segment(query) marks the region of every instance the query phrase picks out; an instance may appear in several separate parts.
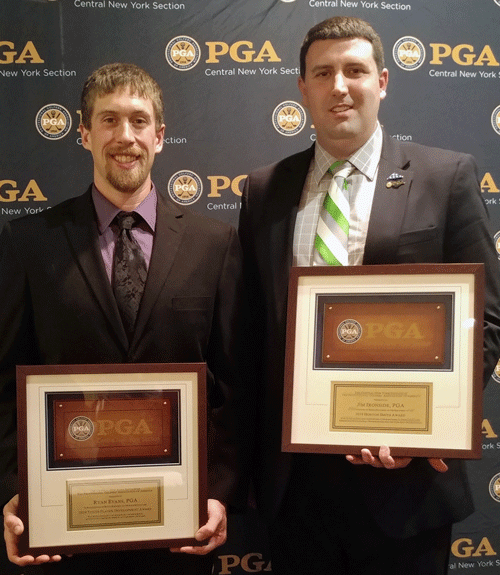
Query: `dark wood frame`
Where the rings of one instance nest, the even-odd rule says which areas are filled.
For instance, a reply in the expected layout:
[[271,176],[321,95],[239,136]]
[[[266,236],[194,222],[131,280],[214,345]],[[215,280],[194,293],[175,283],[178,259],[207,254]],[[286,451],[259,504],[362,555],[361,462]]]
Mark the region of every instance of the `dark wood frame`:
[[[474,276],[474,315],[475,319],[472,358],[473,363],[472,392],[472,416],[471,449],[445,449],[390,446],[392,455],[397,456],[458,458],[463,459],[480,459],[482,452],[482,438],[481,434],[483,381],[483,330],[485,281],[483,264],[457,264],[411,264],[368,266],[295,267],[291,269],[288,296],[287,337],[285,367],[283,421],[282,428],[282,451],[304,453],[359,454],[362,448],[369,448],[374,454],[378,453],[380,445],[348,445],[301,443],[292,443],[293,377],[294,373],[297,303],[299,279],[304,276],[332,276],[405,275],[458,274]],[[346,368],[331,368],[323,371],[331,374]]]
[[[199,545],[192,534],[182,538],[145,540],[138,538],[133,541],[88,543],[73,545],[60,545],[37,547],[30,545],[29,538],[28,506],[29,472],[27,462],[27,394],[26,389],[28,376],[36,375],[75,374],[98,374],[146,373],[197,373],[197,390],[192,393],[197,396],[197,413],[193,415],[198,424],[198,452],[199,486],[197,497],[199,512],[199,526],[204,525],[208,520],[207,503],[208,498],[207,469],[207,409],[206,386],[206,363],[178,363],[166,364],[158,363],[156,364],[106,364],[17,366],[18,447],[19,487],[19,509],[18,513],[24,524],[24,532],[19,541],[20,554],[42,555],[67,554],[133,549],[149,549],[167,547],[179,547],[185,545]],[[141,536],[145,534],[144,530],[140,529]],[[159,469],[163,466],[154,465]],[[172,467],[166,463],[165,467]]]

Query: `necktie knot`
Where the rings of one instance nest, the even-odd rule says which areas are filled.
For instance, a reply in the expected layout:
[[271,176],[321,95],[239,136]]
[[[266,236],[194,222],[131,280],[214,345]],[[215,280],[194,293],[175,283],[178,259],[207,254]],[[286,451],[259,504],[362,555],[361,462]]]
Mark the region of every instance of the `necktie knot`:
[[332,175],[334,175],[339,171],[345,166],[349,165],[346,160],[339,160],[335,162],[327,169]]
[[333,163],[328,170],[332,177],[336,179],[339,184],[339,189],[346,191],[348,190],[348,185],[347,178],[353,173],[354,167],[349,161],[345,160],[340,160]]
[[116,215],[115,220],[117,225],[120,230],[129,230],[136,226],[139,223],[141,216],[135,212],[131,212],[121,211]]

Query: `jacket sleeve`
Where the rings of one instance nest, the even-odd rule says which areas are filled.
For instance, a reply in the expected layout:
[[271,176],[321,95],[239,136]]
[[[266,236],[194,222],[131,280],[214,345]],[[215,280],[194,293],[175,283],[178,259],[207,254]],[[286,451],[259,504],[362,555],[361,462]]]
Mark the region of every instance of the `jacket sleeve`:
[[247,504],[249,468],[253,444],[254,395],[251,391],[252,382],[251,371],[251,362],[247,352],[248,306],[242,274],[241,249],[235,230],[231,228],[230,235],[218,283],[207,358],[209,385],[208,470],[209,496],[232,506],[237,509],[244,509]]
[[500,266],[498,254],[495,248],[487,210],[481,195],[476,162],[471,155],[461,155],[453,180],[448,209],[447,227],[445,237],[445,261],[456,262],[478,262],[484,264],[485,274],[484,347],[484,384],[486,385],[498,361],[500,352]]
[[0,237],[0,415],[0,501],[2,505],[17,493],[17,440],[16,417],[16,365],[37,363],[37,348],[33,336],[33,323],[30,300],[25,271],[16,254],[15,243],[10,224],[6,223]]

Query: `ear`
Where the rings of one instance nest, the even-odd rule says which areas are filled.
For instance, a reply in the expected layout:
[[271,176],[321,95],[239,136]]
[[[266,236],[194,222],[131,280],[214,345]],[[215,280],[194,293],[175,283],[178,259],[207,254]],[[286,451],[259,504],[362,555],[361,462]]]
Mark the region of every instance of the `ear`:
[[380,95],[380,99],[384,99],[386,96],[386,92],[388,84],[389,78],[389,74],[388,70],[384,68],[384,69],[380,75],[379,79]]
[[83,125],[84,124],[80,124],[79,127],[79,132],[81,133],[82,139],[82,145],[85,149],[89,150],[91,149],[90,140],[90,131],[86,129]]
[[156,140],[155,153],[157,154],[161,152],[163,148],[164,140],[165,125],[163,124],[156,134]]
[[298,81],[298,87],[302,95],[302,102],[305,107],[308,107],[307,89],[304,81],[302,77],[303,76],[299,76]]

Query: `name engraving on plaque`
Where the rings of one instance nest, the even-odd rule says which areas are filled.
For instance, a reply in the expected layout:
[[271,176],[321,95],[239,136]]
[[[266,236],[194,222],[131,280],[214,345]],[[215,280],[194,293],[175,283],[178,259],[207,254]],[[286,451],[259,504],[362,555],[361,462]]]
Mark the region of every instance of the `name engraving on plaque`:
[[162,479],[142,479],[123,481],[67,482],[68,522],[68,530],[72,530],[163,525],[163,496]]
[[331,431],[340,430],[352,432],[376,432],[413,433],[431,434],[432,429],[432,383],[422,383],[406,384],[402,383],[368,384],[360,382],[332,382],[331,403]]

